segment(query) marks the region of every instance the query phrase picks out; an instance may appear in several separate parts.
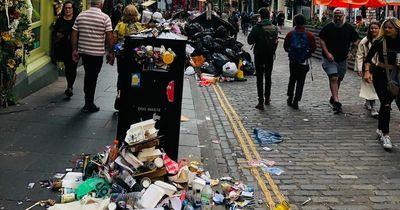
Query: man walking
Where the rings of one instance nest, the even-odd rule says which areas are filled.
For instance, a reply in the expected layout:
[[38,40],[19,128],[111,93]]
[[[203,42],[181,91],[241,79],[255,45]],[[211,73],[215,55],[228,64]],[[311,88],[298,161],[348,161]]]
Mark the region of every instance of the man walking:
[[[258,103],[256,108],[260,110],[264,110],[264,101],[266,106],[270,104],[271,82],[271,76],[273,65],[275,53],[277,47],[278,41],[278,28],[272,24],[269,19],[270,13],[268,9],[264,7],[261,7],[258,12],[260,14],[261,22],[257,23],[252,29],[248,36],[247,40],[250,45],[255,44],[254,49],[254,56],[256,72],[257,82]],[[264,93],[263,80],[265,75],[265,95]]]
[[[287,53],[288,51],[289,59],[289,64],[290,74],[287,93],[288,98],[287,101],[288,106],[290,106],[295,109],[299,109],[298,103],[301,99],[304,85],[307,73],[310,69],[309,64],[309,59],[316,48],[315,38],[313,34],[305,30],[304,26],[306,22],[306,18],[301,14],[297,14],[293,19],[295,25],[295,29],[287,34],[284,41],[284,48]],[[294,90],[296,86],[296,90]]]
[[344,77],[347,69],[347,60],[352,58],[356,52],[359,37],[358,34],[352,26],[345,22],[345,18],[344,9],[336,8],[333,13],[333,21],[325,26],[321,31],[319,35],[320,39],[320,43],[323,53],[323,61],[322,66],[329,78],[329,82],[331,94],[331,97],[329,101],[333,106],[334,113],[340,113],[342,110],[342,105],[339,101],[339,92],[340,84]]
[[94,98],[98,75],[101,69],[105,52],[104,45],[105,39],[107,43],[107,63],[113,65],[114,60],[112,27],[110,17],[101,11],[104,4],[104,0],[91,0],[91,7],[87,10],[81,13],[77,18],[74,24],[71,36],[72,48],[72,56],[74,61],[78,62],[81,56],[85,72],[84,82],[85,104],[83,108],[83,112],[96,112],[100,110],[100,108],[94,104]]

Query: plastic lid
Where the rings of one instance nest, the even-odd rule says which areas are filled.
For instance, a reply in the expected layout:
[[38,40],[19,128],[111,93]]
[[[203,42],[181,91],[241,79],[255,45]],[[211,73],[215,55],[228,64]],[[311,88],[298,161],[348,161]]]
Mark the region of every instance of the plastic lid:
[[164,53],[162,57],[164,63],[167,64],[171,64],[173,62],[174,58],[175,57],[171,54],[173,53],[171,53],[167,51],[167,52]]

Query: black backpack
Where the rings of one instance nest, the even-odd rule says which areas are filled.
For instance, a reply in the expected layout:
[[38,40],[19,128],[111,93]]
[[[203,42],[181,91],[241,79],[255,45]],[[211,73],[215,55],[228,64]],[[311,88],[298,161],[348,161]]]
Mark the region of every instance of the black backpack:
[[258,37],[255,46],[255,50],[258,55],[258,53],[267,54],[275,54],[275,52],[277,48],[277,42],[278,32],[277,27],[271,24],[272,25],[257,25],[257,27],[260,27],[260,33],[258,33]]

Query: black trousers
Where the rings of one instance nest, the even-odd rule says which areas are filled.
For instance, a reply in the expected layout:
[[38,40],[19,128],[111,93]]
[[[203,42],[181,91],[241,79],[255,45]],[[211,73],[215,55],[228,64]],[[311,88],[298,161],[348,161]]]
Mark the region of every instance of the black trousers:
[[380,107],[378,121],[378,129],[382,130],[383,133],[389,133],[390,114],[391,108],[391,104],[394,99],[394,97],[388,92],[387,88],[387,84],[388,82],[385,70],[378,67],[374,70],[373,75],[373,83],[380,102]]
[[[260,54],[255,54],[254,56],[256,72],[257,87],[258,101],[260,103],[264,103],[264,96],[266,100],[270,100],[271,86],[271,77],[273,66],[274,59],[274,55],[272,54],[268,55]],[[265,94],[264,92],[263,81],[265,77]]]
[[95,56],[83,54],[81,54],[82,58],[82,60],[85,72],[84,81],[84,85],[85,101],[86,105],[93,105],[94,103],[94,98],[97,81],[98,75],[100,72],[103,62],[103,56]]
[[309,65],[301,65],[297,63],[293,62],[290,62],[289,69],[290,67],[290,74],[288,86],[287,95],[288,96],[294,100],[292,101],[299,101],[301,100],[306,76],[309,70]]
[[73,58],[68,58],[64,60],[65,70],[65,74],[67,82],[67,88],[73,88],[74,83],[76,78],[77,72],[77,63],[76,63],[71,59]]

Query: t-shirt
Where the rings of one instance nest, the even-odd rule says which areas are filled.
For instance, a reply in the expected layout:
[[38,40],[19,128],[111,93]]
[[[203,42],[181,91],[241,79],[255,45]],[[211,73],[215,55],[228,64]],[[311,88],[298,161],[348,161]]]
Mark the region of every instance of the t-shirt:
[[73,30],[77,31],[79,32],[78,43],[78,52],[84,54],[95,56],[103,56],[105,53],[105,33],[111,31],[112,31],[112,27],[110,17],[106,14],[102,12],[98,7],[92,7],[87,10],[81,13],[77,18],[73,26]]
[[[334,57],[336,62],[340,62],[346,60],[347,55],[349,52],[350,45],[358,39],[359,39],[358,33],[356,31],[350,24],[346,23],[342,27],[338,28],[333,23],[329,23],[319,32],[319,37],[325,41],[326,46],[328,50]],[[322,55],[326,58],[324,51]]]

